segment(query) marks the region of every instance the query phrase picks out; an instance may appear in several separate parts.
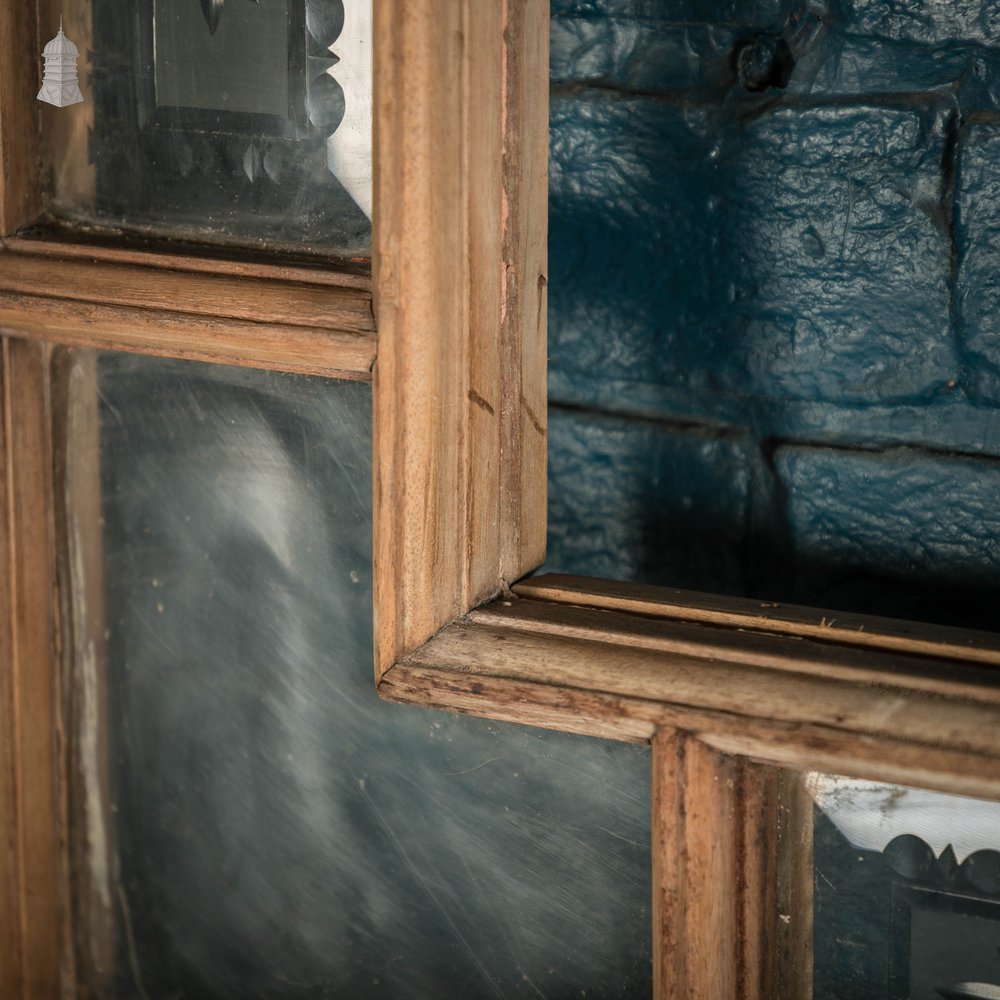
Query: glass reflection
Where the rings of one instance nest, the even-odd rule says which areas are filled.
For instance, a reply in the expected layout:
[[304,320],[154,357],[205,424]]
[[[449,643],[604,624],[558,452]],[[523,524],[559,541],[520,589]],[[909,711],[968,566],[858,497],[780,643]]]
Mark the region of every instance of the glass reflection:
[[[90,971],[101,997],[128,998],[485,997],[646,997],[650,996],[649,750],[383,703],[375,695],[371,674],[370,438],[368,385],[105,354],[98,367],[104,613],[110,858],[104,892],[113,905],[113,972]],[[79,951],[85,958],[95,927],[82,929]]]
[[815,803],[814,850],[814,968],[816,1000],[857,1000],[885,997],[895,1000],[986,1000],[1000,996],[1000,804],[907,787],[812,773],[806,781]]
[[148,0],[123,6],[116,0],[76,0],[67,7],[46,0],[44,20],[55,30],[61,17],[79,49],[85,102],[70,109],[42,109],[49,210],[61,219],[114,232],[365,257],[370,256],[372,32],[370,0],[200,0]]

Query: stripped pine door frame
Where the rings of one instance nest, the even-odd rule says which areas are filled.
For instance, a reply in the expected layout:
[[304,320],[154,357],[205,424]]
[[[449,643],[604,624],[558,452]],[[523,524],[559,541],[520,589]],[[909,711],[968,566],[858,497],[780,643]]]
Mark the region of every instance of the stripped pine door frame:
[[653,745],[654,967],[657,998],[807,997],[811,994],[810,808],[791,772],[815,768],[1000,799],[999,637],[590,580],[548,577],[518,581],[543,561],[545,529],[545,374],[548,0],[375,0],[374,228],[372,274],[264,261],[236,264],[184,250],[136,249],[20,235],[24,227],[42,222],[37,66],[23,55],[40,49],[33,4],[6,4],[0,11],[0,328],[4,335],[0,560],[0,830],[0,994],[25,1000],[75,996],[67,837],[68,767],[59,661],[73,637],[60,634],[54,462],[52,345],[87,346],[374,381],[376,682],[383,698]]

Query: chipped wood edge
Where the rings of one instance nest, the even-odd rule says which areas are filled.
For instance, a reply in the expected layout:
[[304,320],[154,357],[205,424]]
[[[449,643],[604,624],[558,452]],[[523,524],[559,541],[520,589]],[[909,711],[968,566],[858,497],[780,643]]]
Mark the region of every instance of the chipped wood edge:
[[506,0],[495,4],[426,0],[401,5],[375,0],[375,127],[373,275],[380,342],[374,396],[375,643],[377,676],[469,608],[498,593],[544,558],[545,462],[545,229],[546,225],[548,6],[543,0]]

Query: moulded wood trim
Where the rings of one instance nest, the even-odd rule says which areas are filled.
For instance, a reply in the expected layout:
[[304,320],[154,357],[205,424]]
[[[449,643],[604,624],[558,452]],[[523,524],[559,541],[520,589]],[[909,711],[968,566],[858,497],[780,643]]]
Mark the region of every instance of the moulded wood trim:
[[519,596],[550,602],[621,611],[636,615],[783,634],[827,642],[924,655],[958,662],[965,661],[1000,666],[1000,634],[853,613],[825,611],[803,606],[607,580],[574,577],[558,574],[544,574],[519,582],[514,589]]
[[746,1000],[804,1000],[803,995],[778,992],[777,942],[781,935],[777,894],[779,867],[779,790],[781,775],[779,769],[722,754],[685,732],[661,728],[653,743],[653,889],[654,989],[657,1000],[715,1000],[724,996]]
[[[54,260],[80,259],[106,263],[140,265],[162,269],[256,278],[268,281],[286,281],[309,285],[328,285],[370,293],[372,285],[370,271],[357,263],[342,268],[339,261],[320,258],[289,261],[273,260],[268,257],[240,259],[224,256],[230,249],[222,246],[204,248],[209,255],[198,254],[189,243],[176,244],[166,239],[157,243],[157,249],[108,242],[80,240],[80,235],[70,227],[60,226],[34,233],[29,236],[15,236],[0,240],[3,250]],[[66,239],[58,238],[65,232]]]
[[380,681],[382,697],[570,731],[632,740],[648,739],[659,726],[685,729],[720,751],[801,770],[818,769],[990,798],[1000,798],[1000,703],[997,671],[990,666],[897,650],[840,645],[778,631],[766,635],[731,624],[701,625],[703,636],[670,620],[612,610],[574,607],[511,595],[458,619],[392,668]]
[[322,376],[369,381],[376,348],[374,334],[348,334],[306,328],[119,307],[0,293],[0,328],[12,336],[72,346],[112,350]]
[[3,340],[1,395],[2,399],[3,517],[0,527],[0,755],[0,829],[4,847],[0,854],[0,995],[21,1000],[40,1000],[65,995],[73,978],[70,927],[65,748],[58,666],[58,623],[52,457],[52,434],[49,347],[22,341]]
[[544,0],[499,0],[493,3],[446,0],[375,0],[375,159],[373,269],[380,346],[375,376],[375,555],[376,669],[379,673],[455,618],[539,564],[544,556],[546,488],[545,331],[547,192],[548,3]]
[[355,286],[354,276],[320,271],[220,261],[215,259],[93,248],[70,245],[63,247],[22,239],[4,240],[0,257],[0,290],[30,295],[240,319],[366,333],[375,331],[370,289]]
[[68,821],[72,920],[74,935],[74,971],[79,997],[108,996],[118,962],[115,916],[120,888],[115,882],[115,830],[111,796],[106,657],[107,614],[104,597],[104,545],[100,448],[100,400],[97,354],[92,351],[56,349],[52,359],[53,469],[56,530],[62,699],[62,731],[66,757]]
[[720,753],[686,731],[661,728],[654,739],[652,754],[653,965],[654,995],[658,1000],[715,1000],[724,996],[749,1000],[809,1000],[812,996],[813,905],[812,892],[813,855],[812,802],[800,777],[779,768]]
[[22,336],[54,342],[346,378],[370,379],[377,344],[369,290],[311,280],[311,272],[282,268],[280,278],[247,264],[241,271],[209,259],[193,264],[186,258],[163,258],[154,265],[145,254],[141,262],[121,260],[121,254],[80,256],[78,252],[58,254],[47,244],[40,249],[27,240],[8,241],[0,253],[0,326]]

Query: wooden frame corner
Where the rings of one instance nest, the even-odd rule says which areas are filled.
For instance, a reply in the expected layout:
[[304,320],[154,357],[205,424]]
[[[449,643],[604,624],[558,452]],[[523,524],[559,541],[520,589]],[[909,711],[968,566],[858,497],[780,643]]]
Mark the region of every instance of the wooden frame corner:
[[415,0],[404,5],[378,0],[375,7],[375,223],[373,259],[379,352],[375,376],[375,537],[376,671],[378,676],[453,620],[538,565],[544,558],[546,413],[545,353],[547,169],[548,7],[546,0],[504,0],[494,3]]

